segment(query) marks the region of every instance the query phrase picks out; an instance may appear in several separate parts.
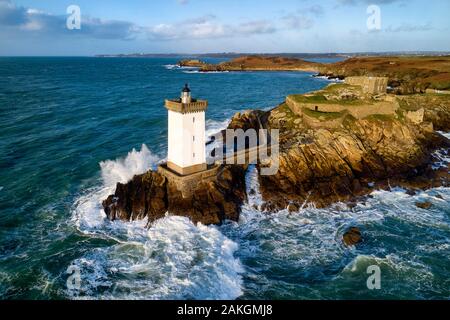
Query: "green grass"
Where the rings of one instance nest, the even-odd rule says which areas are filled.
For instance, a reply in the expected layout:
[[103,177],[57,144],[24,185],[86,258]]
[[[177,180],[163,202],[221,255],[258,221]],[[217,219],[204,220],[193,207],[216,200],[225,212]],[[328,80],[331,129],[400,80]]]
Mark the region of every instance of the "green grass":
[[346,114],[346,112],[323,112],[311,110],[307,108],[302,108],[302,112],[308,116],[313,117],[319,120],[323,121],[327,121],[336,119],[340,118]]

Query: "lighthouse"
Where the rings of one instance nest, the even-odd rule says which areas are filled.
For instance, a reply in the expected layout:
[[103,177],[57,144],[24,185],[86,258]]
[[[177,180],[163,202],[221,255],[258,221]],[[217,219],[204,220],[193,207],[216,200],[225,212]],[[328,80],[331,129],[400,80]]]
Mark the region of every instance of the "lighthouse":
[[185,176],[200,172],[207,169],[205,144],[206,140],[205,131],[205,114],[208,104],[207,100],[201,100],[193,99],[187,83],[182,90],[181,95],[179,99],[169,99],[165,101],[165,106],[168,111],[168,156],[167,167],[178,175]]

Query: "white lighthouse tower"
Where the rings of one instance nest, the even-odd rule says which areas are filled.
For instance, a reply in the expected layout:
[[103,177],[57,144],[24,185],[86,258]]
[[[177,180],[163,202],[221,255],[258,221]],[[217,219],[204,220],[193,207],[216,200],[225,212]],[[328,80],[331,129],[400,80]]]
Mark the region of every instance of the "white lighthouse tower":
[[206,140],[205,131],[205,114],[208,104],[207,100],[196,100],[191,97],[191,92],[187,84],[186,84],[182,91],[180,99],[170,100],[165,100],[165,106],[168,110],[168,158],[167,167],[176,173],[183,176],[207,170],[205,144]]

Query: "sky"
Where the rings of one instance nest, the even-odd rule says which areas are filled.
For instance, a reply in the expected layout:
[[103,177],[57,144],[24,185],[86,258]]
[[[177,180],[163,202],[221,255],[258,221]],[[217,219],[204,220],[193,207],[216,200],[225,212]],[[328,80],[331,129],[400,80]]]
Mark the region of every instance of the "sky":
[[[318,1],[302,0],[96,0],[0,0],[0,56],[71,56],[126,53],[205,53],[228,52],[253,53],[303,53],[417,51],[450,51],[450,0],[324,0]],[[77,11],[67,9],[72,5],[78,6],[80,15],[76,15]]]

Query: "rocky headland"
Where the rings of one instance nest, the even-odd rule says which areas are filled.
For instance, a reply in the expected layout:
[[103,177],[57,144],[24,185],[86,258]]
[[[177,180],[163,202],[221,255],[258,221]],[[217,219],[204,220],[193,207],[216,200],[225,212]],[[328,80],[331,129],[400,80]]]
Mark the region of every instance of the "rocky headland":
[[213,72],[236,71],[295,71],[314,72],[318,72],[321,64],[300,59],[287,57],[275,57],[255,55],[250,55],[236,58],[229,61],[216,64],[208,64],[198,65],[200,72]]
[[[313,204],[318,207],[325,207],[341,200],[351,206],[357,201],[363,201],[374,190],[402,186],[412,194],[418,189],[423,189],[449,185],[449,166],[435,167],[435,151],[450,149],[450,141],[436,130],[448,131],[450,124],[450,94],[418,94],[405,96],[391,95],[369,95],[356,86],[344,84],[333,84],[322,90],[308,94],[287,96],[286,101],[270,111],[253,110],[237,113],[230,122],[229,128],[279,129],[279,170],[275,175],[259,176],[260,190],[263,202],[258,209],[268,213],[283,209],[295,212],[305,204]],[[148,218],[150,222],[162,217],[167,213],[189,217],[195,222],[207,224],[219,224],[226,220],[238,221],[242,203],[246,200],[245,171],[246,165],[228,165],[220,167],[216,176],[211,180],[199,182],[187,197],[177,187],[158,172],[151,171],[135,177],[126,184],[118,184],[114,195],[109,196],[102,204],[109,219],[130,220]]]
[[183,67],[197,68],[201,68],[207,66],[207,63],[198,59],[186,59],[178,62],[178,66]]

